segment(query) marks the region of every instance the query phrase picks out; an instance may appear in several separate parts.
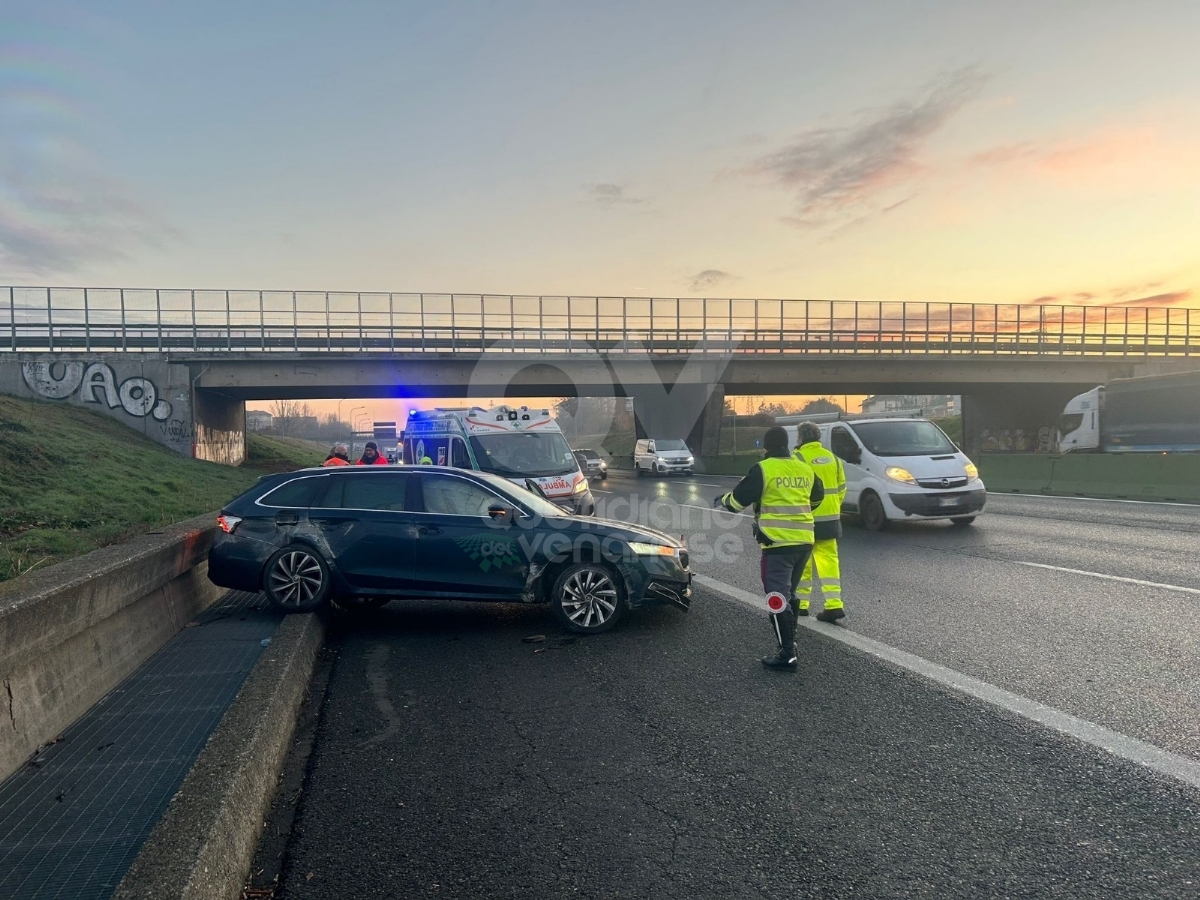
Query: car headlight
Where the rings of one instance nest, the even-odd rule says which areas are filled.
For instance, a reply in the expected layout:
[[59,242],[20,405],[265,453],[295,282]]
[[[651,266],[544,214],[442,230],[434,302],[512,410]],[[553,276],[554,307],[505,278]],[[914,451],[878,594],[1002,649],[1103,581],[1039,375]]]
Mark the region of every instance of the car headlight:
[[638,555],[656,556],[676,556],[678,552],[677,548],[669,546],[630,541],[629,546],[634,553]]
[[585,477],[575,484],[573,489],[573,493],[576,494],[582,493],[588,490],[589,485],[587,479]]
[[978,477],[978,467],[972,463],[968,462],[965,466],[965,473],[969,479],[974,479]]
[[685,461],[686,463],[690,464],[694,463],[694,457],[690,456],[688,456]]
[[910,472],[903,468],[894,466],[886,467],[885,473],[888,478],[901,482],[915,485],[917,482],[915,478]]

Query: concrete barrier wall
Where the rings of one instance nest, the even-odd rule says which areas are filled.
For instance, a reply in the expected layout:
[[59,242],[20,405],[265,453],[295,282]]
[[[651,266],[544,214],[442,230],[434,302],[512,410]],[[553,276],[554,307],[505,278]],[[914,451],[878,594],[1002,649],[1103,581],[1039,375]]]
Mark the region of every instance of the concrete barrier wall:
[[207,580],[207,556],[214,530],[214,515],[205,515],[171,527],[158,534],[145,535],[0,584],[0,711],[0,780],[19,768],[37,748],[52,740],[224,592]]
[[1098,454],[981,454],[977,460],[983,480],[991,492],[1012,492],[1122,499],[1157,500],[1200,503],[1200,454]]
[[80,406],[112,417],[184,456],[192,456],[193,426],[189,370],[187,366],[168,362],[166,358],[151,354],[18,354],[7,354],[0,364],[0,392],[24,398],[47,400]]

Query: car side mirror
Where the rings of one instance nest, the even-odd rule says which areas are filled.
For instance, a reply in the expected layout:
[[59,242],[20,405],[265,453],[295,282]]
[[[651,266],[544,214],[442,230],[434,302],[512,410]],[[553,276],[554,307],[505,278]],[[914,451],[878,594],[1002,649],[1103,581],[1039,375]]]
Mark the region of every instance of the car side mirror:
[[503,524],[511,524],[515,517],[515,511],[513,508],[499,504],[488,507],[488,516],[495,522]]
[[848,461],[856,465],[861,464],[862,458],[861,450],[856,449],[848,456]]

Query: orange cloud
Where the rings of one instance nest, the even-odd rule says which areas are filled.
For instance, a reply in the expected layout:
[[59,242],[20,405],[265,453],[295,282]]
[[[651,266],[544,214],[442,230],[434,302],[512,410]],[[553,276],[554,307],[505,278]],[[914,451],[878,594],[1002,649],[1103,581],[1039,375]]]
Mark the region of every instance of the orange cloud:
[[1185,304],[1192,297],[1193,293],[1190,289],[1174,292],[1162,293],[1130,300],[1116,300],[1104,305],[1115,306],[1132,306],[1161,307]]
[[1173,133],[1166,137],[1161,129],[1149,126],[1108,126],[1085,135],[1041,143],[1029,141],[996,147],[971,157],[970,162],[976,166],[1004,172],[1019,178],[1034,178],[1073,188],[1145,188],[1196,182],[1200,177],[1200,167],[1197,163],[1200,140]]

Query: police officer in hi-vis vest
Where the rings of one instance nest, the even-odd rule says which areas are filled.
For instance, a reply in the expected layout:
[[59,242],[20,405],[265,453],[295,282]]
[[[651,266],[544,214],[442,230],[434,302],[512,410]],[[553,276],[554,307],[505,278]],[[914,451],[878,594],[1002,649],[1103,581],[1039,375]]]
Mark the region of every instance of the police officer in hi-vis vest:
[[820,621],[832,623],[845,617],[842,599],[837,539],[842,535],[841,508],[846,491],[846,478],[842,461],[820,444],[820,429],[810,421],[799,425],[798,444],[793,454],[808,463],[826,488],[823,501],[814,510],[815,542],[812,554],[804,570],[798,589],[799,615],[808,616],[814,571],[823,595],[824,609],[815,616]]
[[714,504],[735,512],[754,505],[754,534],[762,548],[761,576],[770,618],[779,646],[778,653],[762,658],[763,666],[792,672],[797,668],[795,634],[797,610],[796,589],[812,550],[814,535],[813,505],[820,504],[825,494],[822,483],[807,462],[791,455],[786,431],[781,426],[771,426],[764,435],[765,458],[754,466],[732,491],[715,500]]

